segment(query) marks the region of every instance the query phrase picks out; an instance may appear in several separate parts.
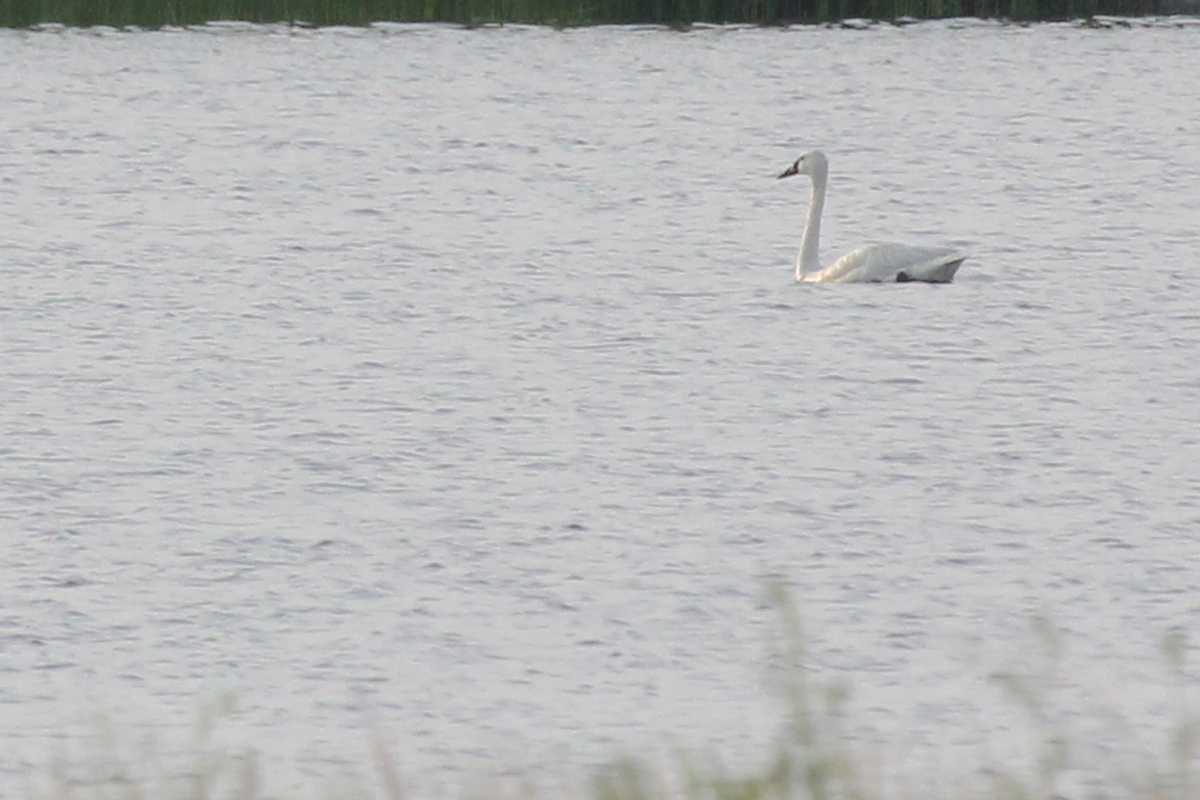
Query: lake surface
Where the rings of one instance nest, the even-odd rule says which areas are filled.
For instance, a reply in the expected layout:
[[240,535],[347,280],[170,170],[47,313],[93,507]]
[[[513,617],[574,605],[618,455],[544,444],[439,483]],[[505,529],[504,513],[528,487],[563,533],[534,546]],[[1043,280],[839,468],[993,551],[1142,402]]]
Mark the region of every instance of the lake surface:
[[[1074,738],[1099,744],[1100,708],[1122,711],[1154,755],[1173,706],[1158,640],[1169,629],[1200,633],[1200,83],[1196,79],[1200,25],[1172,20],[1109,29],[953,21],[894,28],[494,29],[412,26],[320,30],[229,24],[161,31],[0,31],[0,425],[0,796],[29,796],[60,752],[86,764],[103,713],[128,759],[147,773],[190,740],[198,707],[228,691],[240,709],[217,728],[221,744],[259,749],[267,786],[304,798],[370,772],[370,737],[383,736],[413,780],[454,781],[511,768],[546,776],[677,743],[753,764],[779,719],[763,678],[775,615],[761,600],[767,579],[791,585],[819,674],[851,684],[855,735],[881,744],[891,770],[959,774],[1022,754],[1024,718],[987,676],[1031,659],[1030,615],[1046,614],[1065,632],[1058,707]],[[797,286],[791,278],[808,185],[774,175],[814,146],[832,161],[823,258],[877,239],[960,246],[972,253],[952,285]]]

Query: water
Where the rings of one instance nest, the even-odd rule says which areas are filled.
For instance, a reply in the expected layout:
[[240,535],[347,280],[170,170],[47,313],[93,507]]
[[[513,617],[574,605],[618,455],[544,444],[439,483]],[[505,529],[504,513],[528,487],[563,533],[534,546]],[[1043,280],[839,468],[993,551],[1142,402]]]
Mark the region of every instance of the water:
[[[1172,627],[1193,631],[1200,586],[1200,383],[1198,94],[1194,56],[1200,27],[1179,21],[1111,30],[953,22],[894,29],[467,29],[411,26],[314,30],[230,25],[156,32],[52,30],[0,33],[0,270],[0,366],[3,372],[0,627],[0,793],[27,796],[61,747],[85,761],[99,711],[140,769],[189,740],[195,709],[224,690],[239,698],[221,741],[262,751],[268,786],[306,796],[368,769],[371,732],[386,737],[409,776],[468,775],[516,767],[544,775],[675,742],[753,761],[778,716],[761,680],[772,615],[759,600],[765,578],[789,581],[806,620],[816,667],[853,684],[858,735],[888,744],[895,765],[983,763],[1023,730],[987,674],[1021,660],[1029,614],[1048,613],[1065,632],[1068,724],[1088,730],[1094,707],[1124,709],[1136,728],[1159,732],[1168,707],[1157,637]],[[823,258],[878,238],[961,246],[972,253],[952,286],[796,286],[790,278],[807,186],[773,175],[815,145],[832,159]]]

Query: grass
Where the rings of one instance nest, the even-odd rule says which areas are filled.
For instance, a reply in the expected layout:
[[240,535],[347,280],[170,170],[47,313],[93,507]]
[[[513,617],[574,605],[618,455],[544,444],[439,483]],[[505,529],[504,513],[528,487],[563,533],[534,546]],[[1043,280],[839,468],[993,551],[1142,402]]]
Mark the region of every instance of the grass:
[[1062,19],[1108,15],[1140,15],[1157,12],[1160,0],[0,0],[0,26],[21,28],[50,23],[84,27],[99,26],[153,28],[202,24],[214,20],[359,26],[381,21],[406,22],[447,22],[467,25],[512,22],[573,26],[597,24],[651,23],[683,27],[696,22],[773,24],[830,22],[850,18],[893,20],[909,17],[923,19],[962,16],[1032,20]]
[[[1062,635],[1046,618],[1034,618],[1030,665],[995,672],[990,679],[1026,718],[1033,743],[1029,763],[1012,771],[976,769],[973,788],[931,791],[882,790],[879,786],[882,767],[847,732],[850,691],[845,682],[816,680],[809,666],[799,615],[784,589],[772,586],[768,593],[778,621],[771,652],[769,689],[787,712],[767,752],[756,768],[738,772],[725,767],[718,754],[679,754],[673,765],[654,765],[635,758],[618,758],[599,768],[575,790],[548,792],[524,781],[515,792],[499,788],[469,795],[474,800],[856,800],[1082,800],[1128,798],[1132,800],[1200,800],[1196,769],[1200,738],[1200,726],[1189,702],[1184,635],[1173,631],[1162,643],[1174,714],[1164,753],[1142,750],[1117,716],[1113,715],[1114,740],[1122,743],[1104,771],[1104,786],[1091,786],[1085,795],[1064,785],[1064,775],[1077,766],[1074,747],[1053,697],[1062,686]],[[101,723],[97,747],[84,770],[61,759],[52,770],[48,790],[31,796],[40,800],[280,800],[264,791],[255,753],[230,754],[210,744],[212,732],[222,717],[234,710],[231,697],[223,697],[201,709],[196,729],[192,765],[179,776],[152,784],[137,779],[135,770],[118,756],[114,735]],[[417,800],[381,738],[370,745],[375,789],[358,786],[309,794],[314,798],[369,800]],[[944,775],[926,780],[934,786]],[[437,800],[452,796],[440,791]]]

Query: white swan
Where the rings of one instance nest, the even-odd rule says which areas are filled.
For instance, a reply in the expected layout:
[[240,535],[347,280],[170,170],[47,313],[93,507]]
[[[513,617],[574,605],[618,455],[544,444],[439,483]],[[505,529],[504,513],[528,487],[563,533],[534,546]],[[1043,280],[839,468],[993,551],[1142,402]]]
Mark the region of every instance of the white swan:
[[917,247],[899,244],[880,244],[864,246],[844,255],[828,267],[821,269],[819,261],[819,231],[826,191],[828,161],[821,151],[810,151],[801,155],[778,179],[800,174],[811,176],[812,186],[808,214],[796,267],[796,280],[803,282],[904,282],[917,281],[943,283],[950,282],[968,253],[950,248]]

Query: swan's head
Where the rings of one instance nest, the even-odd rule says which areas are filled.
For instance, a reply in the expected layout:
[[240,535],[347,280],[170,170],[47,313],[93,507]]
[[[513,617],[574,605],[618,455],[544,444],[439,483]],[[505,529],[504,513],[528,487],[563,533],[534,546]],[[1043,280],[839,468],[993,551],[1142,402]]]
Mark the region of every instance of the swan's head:
[[814,150],[803,153],[791,166],[777,177],[781,179],[799,174],[813,176],[826,174],[828,169],[826,156],[819,151]]

